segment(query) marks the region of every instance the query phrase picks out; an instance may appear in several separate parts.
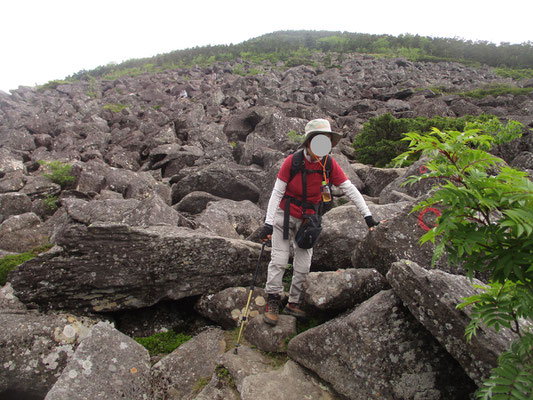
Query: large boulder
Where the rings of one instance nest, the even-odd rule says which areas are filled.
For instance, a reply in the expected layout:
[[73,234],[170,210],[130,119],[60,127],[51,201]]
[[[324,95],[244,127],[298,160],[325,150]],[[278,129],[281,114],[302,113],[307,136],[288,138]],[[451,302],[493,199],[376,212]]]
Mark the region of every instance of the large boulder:
[[[364,241],[367,236],[374,235],[375,231],[370,233],[364,219],[356,207],[357,206],[351,204],[337,207],[326,213],[323,218],[323,230],[314,248],[312,266],[313,270],[320,270],[324,271],[350,268],[354,266],[358,268],[375,268],[371,261],[365,264],[351,260],[354,249],[360,243]],[[380,221],[385,219],[389,221],[401,212],[410,203],[402,202],[397,204],[383,205],[376,205],[369,201],[367,204],[376,221]],[[390,222],[387,222],[381,225],[389,225]],[[379,225],[377,229],[382,229]]]
[[217,358],[225,352],[226,343],[224,339],[224,334],[221,329],[213,328],[205,331],[199,334],[179,347],[170,354],[166,356],[154,365],[151,372],[151,379],[154,391],[153,400],[172,399],[178,399],[189,400],[194,399],[196,395],[195,390],[202,381],[208,381],[211,377],[215,370]]
[[264,212],[256,205],[249,200],[235,201],[227,199],[213,202],[208,204],[204,212],[196,218],[196,222],[201,226],[218,235],[229,238],[240,239],[244,239],[251,235],[254,231],[263,226],[264,216]]
[[30,198],[26,195],[22,193],[7,193],[3,194],[0,194],[0,222],[10,216],[23,214],[31,211],[32,205]]
[[194,191],[203,191],[219,197],[230,199],[237,201],[246,200],[257,202],[259,198],[259,190],[255,184],[245,176],[238,171],[240,167],[231,163],[222,162],[218,163],[214,163],[204,168],[191,170],[175,183],[172,185],[172,204],[178,203],[182,199],[188,194]]
[[89,225],[71,223],[65,225],[55,236],[56,243],[61,246],[21,265],[9,276],[19,299],[26,303],[34,303],[45,308],[62,308],[98,311],[109,311],[150,306],[164,299],[177,299],[214,292],[233,286],[245,285],[251,282],[260,250],[260,245],[245,241],[229,239],[197,233],[187,228],[168,226],[142,228],[113,223],[96,223]]
[[[231,287],[216,293],[202,295],[195,305],[195,308],[201,315],[215,322],[226,329],[232,329],[240,325],[242,318],[245,314],[249,293],[249,288],[241,287]],[[249,319],[254,318],[264,313],[266,306],[266,295],[263,288],[255,287],[248,307]],[[263,274],[261,281],[265,281],[265,274]]]
[[[436,209],[427,209],[417,213],[410,213],[413,208],[409,204],[404,207],[394,216],[378,226],[362,240],[356,244],[351,258],[354,268],[376,268],[381,274],[386,275],[392,263],[404,259],[412,260],[424,266],[431,266],[435,245],[430,242],[420,245],[419,240],[427,230],[435,226],[435,218],[440,211]],[[450,271],[453,267],[447,266],[446,256],[435,261],[434,266],[443,270]]]
[[375,270],[376,269],[340,269],[336,271],[316,272],[309,273],[303,286],[303,301],[306,307],[326,313],[338,312],[350,309],[389,287],[385,277]]
[[152,392],[150,382],[150,358],[147,350],[131,338],[119,332],[110,324],[106,322],[99,322],[91,330],[87,336],[78,347],[55,384],[46,396],[44,400],[77,400],[103,398],[112,399],[126,398],[133,400],[143,400],[151,398]]
[[47,229],[43,225],[41,220],[34,212],[28,212],[23,214],[11,216],[0,224],[0,249],[12,252],[24,252],[49,244]]
[[289,356],[300,364],[316,373],[323,379],[331,384],[335,390],[351,399],[367,399],[377,397],[391,399],[463,399],[475,390],[475,385],[469,379],[459,365],[414,318],[392,291],[388,290],[379,293],[360,305],[351,312],[305,332],[297,336],[289,342],[288,351]]
[[[12,302],[10,309],[0,308],[0,322],[2,326],[0,333],[0,389],[0,398],[16,399],[20,398],[37,399],[42,399],[54,384],[82,339],[86,337],[91,326],[97,322],[88,318],[79,318],[72,315],[62,314],[50,314],[46,315],[27,311],[18,307],[14,310]],[[9,298],[13,298],[12,294],[4,293]]]
[[517,336],[507,329],[502,328],[499,333],[483,325],[479,326],[476,334],[469,343],[465,337],[465,330],[470,321],[470,308],[458,309],[457,305],[461,303],[464,298],[477,294],[480,290],[473,287],[472,283],[482,285],[480,281],[475,280],[471,283],[467,277],[449,274],[439,270],[426,270],[412,261],[402,260],[393,264],[387,275],[388,280],[396,293],[411,312],[441,344],[461,365],[470,377],[479,385],[485,379],[489,377],[491,369],[497,366],[498,356],[508,348],[510,344]]

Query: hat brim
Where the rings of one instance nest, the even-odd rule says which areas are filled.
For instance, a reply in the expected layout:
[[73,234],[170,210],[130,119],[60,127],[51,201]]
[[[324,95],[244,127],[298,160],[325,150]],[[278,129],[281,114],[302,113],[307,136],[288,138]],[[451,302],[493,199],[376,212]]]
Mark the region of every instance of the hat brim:
[[300,147],[304,147],[306,143],[318,134],[330,134],[331,136],[332,148],[335,147],[342,138],[345,135],[336,132],[316,130],[317,131],[312,131],[307,133]]

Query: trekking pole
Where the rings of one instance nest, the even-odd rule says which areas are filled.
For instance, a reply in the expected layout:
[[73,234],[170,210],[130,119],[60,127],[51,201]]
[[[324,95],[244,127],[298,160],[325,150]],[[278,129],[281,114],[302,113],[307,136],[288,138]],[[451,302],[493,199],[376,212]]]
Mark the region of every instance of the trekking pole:
[[247,321],[249,314],[249,307],[254,289],[255,284],[257,277],[265,245],[269,242],[264,241],[262,245],[260,254],[257,263],[252,283],[250,287],[246,306],[244,314],[241,319],[241,323],[238,337],[236,345],[235,344],[234,354],[238,354],[238,347],[240,346],[240,342],[244,327],[246,321]]

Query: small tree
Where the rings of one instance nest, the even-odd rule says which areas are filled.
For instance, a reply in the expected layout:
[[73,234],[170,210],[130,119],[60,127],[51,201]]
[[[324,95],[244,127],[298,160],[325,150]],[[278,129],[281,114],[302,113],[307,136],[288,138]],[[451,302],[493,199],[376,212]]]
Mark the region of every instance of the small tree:
[[49,162],[40,160],[39,163],[41,165],[46,166],[50,169],[51,173],[43,173],[43,177],[44,176],[49,179],[53,182],[59,184],[63,188],[69,183],[73,182],[76,178],[71,175],[71,165],[60,161],[51,161]]
[[437,242],[434,260],[446,253],[451,264],[461,264],[472,279],[474,271],[483,271],[490,276],[489,285],[480,287],[480,294],[465,299],[459,307],[472,306],[471,321],[466,330],[466,340],[470,339],[482,323],[499,331],[501,327],[509,328],[518,335],[518,339],[499,357],[499,363],[477,394],[479,399],[531,399],[533,388],[533,331],[522,322],[533,321],[533,184],[528,178],[526,173],[510,168],[500,159],[487,152],[496,144],[504,143],[520,136],[521,125],[513,121],[504,126],[496,119],[483,123],[468,124],[463,132],[433,129],[431,134],[407,133],[405,140],[410,141],[409,150],[394,160],[399,163],[416,153],[421,153],[429,157],[426,167],[428,171],[425,175],[410,177],[407,183],[413,183],[422,179],[438,178],[441,183],[430,198],[414,207],[413,212],[439,203],[443,210],[437,226],[421,237],[420,242]]

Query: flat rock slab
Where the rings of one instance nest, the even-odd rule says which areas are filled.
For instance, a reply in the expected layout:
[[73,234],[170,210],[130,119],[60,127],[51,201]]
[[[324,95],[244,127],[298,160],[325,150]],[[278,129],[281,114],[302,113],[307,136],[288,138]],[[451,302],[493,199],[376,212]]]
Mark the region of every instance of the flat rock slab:
[[132,339],[116,330],[110,323],[101,322],[94,326],[90,333],[81,343],[56,383],[46,396],[45,400],[75,400],[98,399],[118,399],[145,400],[151,398],[150,375],[150,358],[147,350]]
[[335,396],[325,388],[323,384],[294,361],[290,360],[283,367],[274,371],[249,376],[245,378],[240,392],[242,400],[298,400],[302,399],[325,400],[334,400]]
[[81,224],[68,224],[56,237],[56,242],[62,248],[44,254],[19,266],[10,276],[17,297],[24,303],[33,303],[47,309],[74,309],[99,312],[148,307],[164,299],[178,300],[182,298],[213,292],[229,287],[248,284],[252,278],[260,251],[260,245],[251,242],[201,234],[187,228],[168,226],[156,226],[148,228],[135,228],[125,225],[106,223],[96,223],[89,226]]
[[[458,309],[457,305],[462,303],[462,299],[478,293],[479,289],[474,288],[467,277],[449,274],[439,270],[427,270],[412,261],[402,260],[393,264],[387,276],[390,283],[394,290],[411,312],[432,334],[461,365],[472,379],[479,385],[485,379],[489,377],[491,369],[497,366],[498,356],[507,349],[512,341],[517,338],[510,330],[502,329],[497,333],[492,329],[481,325],[476,334],[468,344],[465,338],[465,330],[470,321],[469,309]],[[475,284],[482,285],[482,282],[475,280]]]
[[226,369],[232,376],[238,391],[241,392],[244,379],[249,376],[271,371],[274,369],[269,359],[260,352],[247,346],[239,346],[236,355],[234,350],[231,350],[223,354],[218,361],[218,365]]

